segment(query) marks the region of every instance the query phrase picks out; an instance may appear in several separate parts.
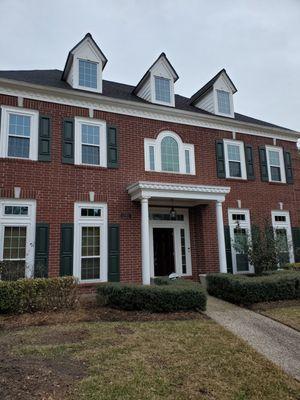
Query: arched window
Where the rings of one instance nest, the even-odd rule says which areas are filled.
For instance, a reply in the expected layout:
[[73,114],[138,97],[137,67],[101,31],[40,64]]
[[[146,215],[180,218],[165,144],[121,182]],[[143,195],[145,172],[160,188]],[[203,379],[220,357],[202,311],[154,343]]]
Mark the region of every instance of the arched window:
[[144,144],[145,156],[145,167],[146,171],[165,172],[195,175],[194,145],[192,144],[184,143],[179,135],[171,131],[161,131],[156,139],[151,139],[145,138]]
[[162,171],[180,172],[179,171],[179,149],[177,141],[171,136],[167,136],[162,139],[161,144],[161,165]]

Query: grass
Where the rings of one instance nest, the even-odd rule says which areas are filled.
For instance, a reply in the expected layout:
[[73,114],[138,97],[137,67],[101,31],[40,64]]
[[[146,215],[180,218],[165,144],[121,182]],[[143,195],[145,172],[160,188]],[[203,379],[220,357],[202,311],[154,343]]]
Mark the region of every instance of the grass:
[[63,325],[41,326],[4,330],[0,333],[0,348],[4,350],[0,360],[0,398],[9,399],[19,398],[20,392],[23,400],[39,398],[58,400],[66,399],[79,400],[139,400],[174,399],[247,400],[300,399],[300,385],[271,363],[258,354],[242,341],[210,320],[200,317],[198,319],[178,321],[127,322],[91,322],[69,323]]
[[299,331],[300,331],[300,301],[298,305],[292,305],[280,306],[280,305],[273,308],[271,307],[264,309],[260,310],[260,313],[278,321],[291,327]]

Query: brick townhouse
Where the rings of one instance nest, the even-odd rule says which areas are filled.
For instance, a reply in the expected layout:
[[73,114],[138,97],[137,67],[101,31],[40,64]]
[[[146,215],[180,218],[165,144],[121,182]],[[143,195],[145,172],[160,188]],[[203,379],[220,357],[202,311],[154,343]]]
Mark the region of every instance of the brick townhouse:
[[286,245],[283,256],[290,261],[300,261],[300,254],[295,250],[300,247],[299,180],[299,161],[296,144],[300,133],[236,113],[233,98],[237,90],[224,68],[190,98],[175,94],[175,83],[178,79],[177,73],[163,52],[134,86],[103,80],[107,59],[89,33],[69,52],[64,70],[0,71],[1,130],[0,135],[0,259],[21,265],[26,276],[45,276],[74,275],[87,286],[104,281],[125,281],[149,283],[152,277],[166,275],[175,272],[182,276],[197,279],[199,274],[217,271],[236,273],[250,273],[254,268],[231,246],[234,235],[251,233],[251,225],[263,226],[265,220],[270,221],[276,234],[281,235]]

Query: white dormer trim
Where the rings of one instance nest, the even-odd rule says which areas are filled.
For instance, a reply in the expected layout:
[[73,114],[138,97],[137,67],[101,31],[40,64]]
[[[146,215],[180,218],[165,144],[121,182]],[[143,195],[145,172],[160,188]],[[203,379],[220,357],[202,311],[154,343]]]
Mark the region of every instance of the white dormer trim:
[[[144,99],[145,100],[155,104],[164,105],[174,107],[175,105],[175,99],[174,84],[178,77],[175,71],[163,52],[159,57],[149,69],[136,88],[136,95]],[[156,99],[155,79],[156,77],[168,79],[170,83],[170,102],[163,101]]]
[[[104,55],[99,48],[93,39],[91,35],[87,34],[82,41],[77,44],[69,53],[66,65],[63,76],[63,79],[67,81],[72,88],[77,89],[88,91],[96,93],[102,93],[102,71],[107,61],[106,57]],[[88,61],[96,64],[97,68],[97,88],[79,85],[79,60]]]

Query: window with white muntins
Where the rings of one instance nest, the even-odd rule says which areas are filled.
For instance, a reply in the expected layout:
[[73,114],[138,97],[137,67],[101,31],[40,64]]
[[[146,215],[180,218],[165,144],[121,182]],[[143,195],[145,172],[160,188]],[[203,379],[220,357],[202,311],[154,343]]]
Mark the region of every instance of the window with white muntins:
[[34,273],[34,262],[35,232],[36,206],[35,201],[9,199],[5,200],[0,200],[0,261],[4,261],[4,266],[0,273],[0,279],[5,280],[13,280],[26,277],[32,277]]
[[220,113],[230,115],[231,113],[230,100],[230,96],[229,92],[222,90],[216,90],[217,94],[218,112]]
[[243,179],[247,179],[247,174],[245,162],[245,156],[244,143],[240,141],[232,140],[224,140],[225,163],[226,177],[229,178]]
[[19,158],[24,159],[37,160],[38,156],[38,131],[39,115],[37,111],[22,109],[20,108],[1,106],[1,124],[0,147],[0,156],[2,157]]
[[107,205],[104,203],[75,203],[75,222],[74,249],[74,259],[73,274],[82,282],[88,282],[107,281]]
[[79,118],[75,117],[75,164],[80,164],[107,167],[107,156],[106,123],[105,121],[96,120],[87,118]]
[[156,139],[145,139],[144,143],[145,159],[145,167],[146,171],[166,172],[170,173],[189,174],[195,175],[194,145],[183,143],[180,137],[176,133],[168,131],[162,131]]
[[285,183],[286,181],[285,168],[284,164],[283,149],[279,147],[271,146],[266,146],[266,154],[267,158],[268,168],[269,181],[274,182],[280,182]]
[[170,79],[164,78],[165,77],[154,76],[155,86],[155,98],[156,100],[161,102],[170,103],[171,101],[171,88],[170,90],[171,83]]
[[290,220],[290,216],[288,211],[272,211],[271,213],[272,221],[272,225],[274,230],[274,234],[277,240],[278,245],[279,249],[279,266],[282,266],[287,263],[294,262],[294,258],[292,236],[291,225]]
[[86,60],[79,59],[78,61],[79,73],[79,86],[90,88],[97,89],[98,73],[98,63]]

